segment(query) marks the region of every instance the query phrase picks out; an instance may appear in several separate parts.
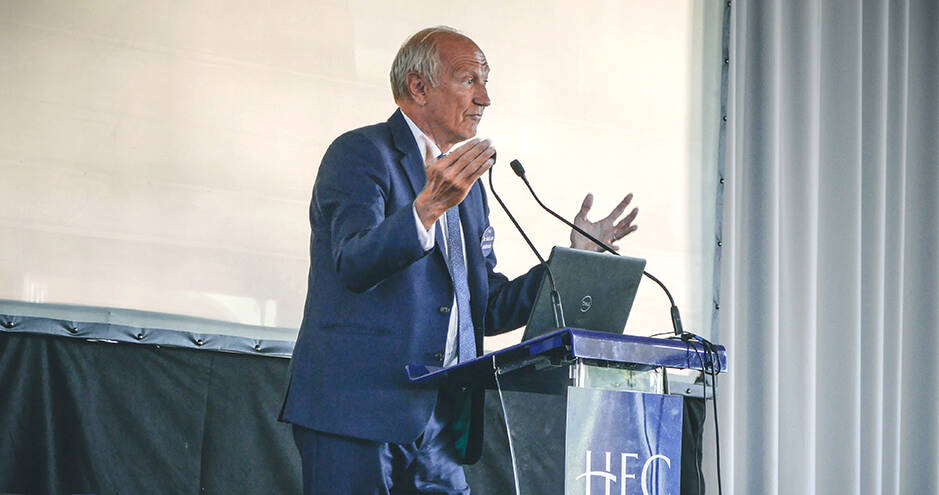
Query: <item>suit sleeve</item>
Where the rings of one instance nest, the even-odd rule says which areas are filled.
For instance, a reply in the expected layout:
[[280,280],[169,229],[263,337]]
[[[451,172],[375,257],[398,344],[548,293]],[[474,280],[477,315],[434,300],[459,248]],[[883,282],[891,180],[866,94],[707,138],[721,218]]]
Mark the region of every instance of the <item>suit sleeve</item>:
[[339,137],[328,149],[320,166],[311,204],[311,222],[316,232],[317,227],[328,229],[333,263],[342,283],[353,292],[365,292],[427,254],[420,243],[411,203],[404,205],[395,211],[387,212],[391,181],[388,167],[392,165],[392,157],[382,155],[376,145],[363,135],[352,131]]
[[[495,271],[497,260],[493,249],[485,258],[488,277],[489,291],[487,306],[485,335],[494,335],[510,331],[526,324],[532,308],[543,277],[544,269],[540,264],[534,266],[526,273],[510,281],[505,275]],[[485,189],[481,187],[485,217],[485,228],[489,227],[489,209]]]

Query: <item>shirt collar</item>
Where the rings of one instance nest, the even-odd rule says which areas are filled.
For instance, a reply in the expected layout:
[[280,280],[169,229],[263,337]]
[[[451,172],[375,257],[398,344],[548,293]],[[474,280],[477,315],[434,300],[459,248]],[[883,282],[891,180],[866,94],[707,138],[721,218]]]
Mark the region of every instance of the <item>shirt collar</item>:
[[438,147],[433,140],[422,131],[402,109],[402,114],[416,142],[420,153],[422,163],[423,162],[428,153],[428,146],[433,157],[437,157],[441,155],[441,153]]

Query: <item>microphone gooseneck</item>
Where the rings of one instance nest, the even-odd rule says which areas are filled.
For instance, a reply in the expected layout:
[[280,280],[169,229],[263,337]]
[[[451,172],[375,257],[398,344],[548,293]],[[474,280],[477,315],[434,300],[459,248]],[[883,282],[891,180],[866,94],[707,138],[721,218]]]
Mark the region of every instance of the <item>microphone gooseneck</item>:
[[[537,203],[550,214],[609,253],[617,256],[621,255],[614,248],[601,241],[566,219],[555,212],[542,202],[527,179],[524,168],[518,159],[513,159],[510,164],[511,168],[523,181]],[[653,281],[665,292],[670,304],[670,313],[674,334],[679,336],[685,333],[681,322],[680,313],[672,295],[665,285],[657,278],[648,272],[644,270],[643,275]]]
[[560,296],[552,273],[547,263],[535,247],[496,191],[494,187],[492,178],[494,165],[488,170],[488,176],[490,189],[499,204],[528,245],[546,271],[551,287],[550,297],[554,314],[555,324],[558,329],[563,328],[567,325],[564,320],[563,309]]

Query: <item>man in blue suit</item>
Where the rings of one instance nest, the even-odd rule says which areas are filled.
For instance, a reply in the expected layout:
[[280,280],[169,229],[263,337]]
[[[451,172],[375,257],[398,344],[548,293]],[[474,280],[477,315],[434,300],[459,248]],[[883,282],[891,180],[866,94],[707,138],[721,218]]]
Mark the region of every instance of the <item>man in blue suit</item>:
[[[390,72],[397,109],[387,122],[349,131],[332,142],[320,165],[310,208],[311,258],[306,306],[291,365],[290,380],[280,419],[294,424],[294,435],[302,460],[305,494],[469,493],[461,466],[479,458],[482,434],[482,392],[410,385],[403,370],[406,364],[452,365],[480,354],[484,336],[511,330],[526,323],[543,271],[537,266],[513,281],[496,272],[486,195],[478,179],[495,162],[495,150],[488,140],[471,139],[489,101],[486,86],[489,68],[481,49],[468,38],[450,28],[440,27],[419,31],[401,47]],[[577,220],[606,240],[615,241],[635,229],[635,211],[617,223],[629,196],[607,218],[594,224],[586,221],[589,195]]]

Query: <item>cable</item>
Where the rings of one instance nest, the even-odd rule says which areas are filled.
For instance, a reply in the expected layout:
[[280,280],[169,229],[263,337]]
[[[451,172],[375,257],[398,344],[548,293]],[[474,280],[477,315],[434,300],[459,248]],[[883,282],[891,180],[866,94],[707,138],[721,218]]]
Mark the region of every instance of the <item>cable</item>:
[[[718,493],[722,495],[722,482],[720,452],[720,441],[717,403],[718,399],[717,388],[717,375],[720,371],[715,367],[720,365],[720,359],[719,354],[714,344],[704,338],[690,332],[683,332],[680,337],[673,336],[668,339],[672,340],[679,339],[685,342],[688,347],[695,352],[701,366],[701,370],[703,377],[703,396],[706,402],[707,396],[707,378],[710,374],[712,381],[713,410],[715,425],[715,440],[718,488]],[[704,349],[704,355],[690,342],[693,340],[698,341]]]
[[707,385],[708,363],[710,366],[710,375],[712,379],[713,410],[715,426],[715,442],[717,471],[718,493],[722,495],[722,479],[721,470],[720,447],[719,425],[717,403],[718,399],[717,386],[717,374],[715,362],[719,363],[719,355],[713,343],[697,335],[685,332],[688,337],[683,336],[682,339],[697,340],[703,346],[707,357],[707,364],[695,346],[693,348],[702,365],[702,372],[704,375],[704,396],[706,401]]
[[[706,413],[707,385],[707,380],[706,365],[702,355],[697,348],[686,342],[686,343],[695,353],[698,358],[701,365],[703,393],[703,399],[705,402],[705,415]],[[701,477],[700,468],[696,459],[695,465],[697,478],[696,481],[698,489],[696,493],[701,494]],[[701,447],[700,446],[697,441],[696,443],[696,449]]]
[[670,331],[666,332],[662,332],[650,335],[649,337],[651,338],[655,338],[665,336],[669,336],[674,337],[674,333]]
[[[690,349],[694,351],[701,365],[702,381],[703,393],[702,398],[705,402],[705,407],[704,411],[706,415],[707,386],[707,377],[705,360],[696,347],[692,346],[684,336],[691,336],[692,334],[685,332],[682,339]],[[701,494],[701,475],[699,463],[697,457],[697,451],[702,447],[695,437],[695,458],[696,483],[697,489],[696,493]]]
[[714,359],[720,359],[712,343],[704,339],[701,339],[708,349],[715,356],[711,358],[712,391],[714,398],[712,404],[713,406],[716,442],[715,441],[716,453],[718,488],[720,495],[722,492],[722,486],[721,473],[719,424],[717,404],[718,400],[717,386],[717,382]]
[[512,467],[515,491],[516,495],[520,495],[520,491],[516,459],[512,438],[509,425],[509,421],[501,386],[499,379],[500,370],[497,366],[496,361],[496,356],[493,354],[492,359],[494,371],[494,376],[499,396],[506,428],[506,432],[510,451],[510,456]]

